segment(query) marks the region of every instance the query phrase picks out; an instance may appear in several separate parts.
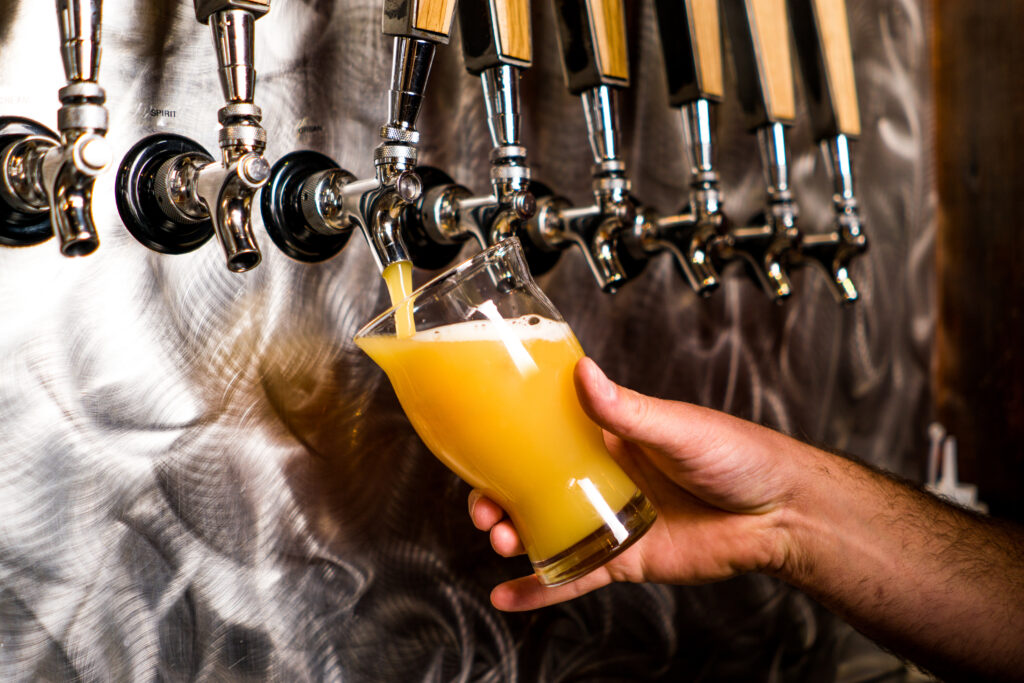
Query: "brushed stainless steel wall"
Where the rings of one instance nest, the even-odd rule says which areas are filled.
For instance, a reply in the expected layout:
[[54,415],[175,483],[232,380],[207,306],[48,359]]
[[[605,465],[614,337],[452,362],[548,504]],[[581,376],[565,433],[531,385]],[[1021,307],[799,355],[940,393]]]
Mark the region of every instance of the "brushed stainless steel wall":
[[[74,261],[60,256],[56,244],[0,249],[0,680],[519,680],[829,680],[862,667],[847,628],[803,595],[759,575],[705,587],[618,586],[534,615],[502,615],[488,606],[487,593],[497,580],[527,571],[526,561],[497,559],[464,514],[466,487],[434,461],[409,427],[384,377],[350,342],[353,331],[384,305],[384,292],[364,241],[356,236],[337,259],[314,266],[283,257],[257,224],[265,262],[248,275],[229,274],[215,242],[190,255],[163,257],[130,238],[114,209],[113,172],[97,182],[95,211],[103,245],[95,255]],[[872,247],[854,269],[864,299],[851,309],[837,309],[817,272],[799,273],[792,302],[774,307],[739,270],[731,270],[714,298],[699,301],[665,258],[614,297],[599,293],[577,253],[568,254],[541,283],[574,326],[585,348],[619,381],[646,392],[722,409],[916,476],[930,404],[928,370],[934,324],[932,255],[935,217],[928,140],[930,106],[924,3],[919,0],[870,0],[851,4],[851,24],[865,133],[857,148],[857,178]],[[257,103],[263,108],[270,162],[293,149],[317,148],[357,174],[369,174],[376,131],[385,111],[391,44],[379,34],[380,0],[278,0],[257,26]],[[209,29],[195,23],[191,1],[107,2],[101,83],[107,90],[115,157],[155,130],[183,133],[215,151],[220,92]],[[624,99],[625,136],[637,197],[664,210],[679,208],[688,184],[678,116],[667,108],[651,2],[629,3],[634,85]],[[563,90],[549,5],[537,0],[534,12],[537,65],[524,79],[525,135],[536,175],[579,202],[588,197],[590,164],[580,104]],[[54,7],[48,2],[0,0],[0,115],[28,116],[54,128],[61,74]],[[457,42],[439,54],[422,118],[422,162],[442,167],[473,189],[485,189],[488,140],[478,82],[463,71]],[[729,215],[739,221],[758,210],[762,183],[756,148],[731,101],[719,115],[719,154]],[[805,125],[793,130],[793,171],[805,228],[826,227],[831,188]]]

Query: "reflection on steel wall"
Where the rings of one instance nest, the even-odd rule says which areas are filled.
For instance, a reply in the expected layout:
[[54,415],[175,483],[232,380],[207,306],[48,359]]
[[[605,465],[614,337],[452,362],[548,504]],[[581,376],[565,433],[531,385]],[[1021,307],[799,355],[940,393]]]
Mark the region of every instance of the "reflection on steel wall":
[[[265,261],[250,274],[230,274],[215,242],[185,256],[159,256],[134,241],[119,223],[110,172],[96,184],[96,215],[103,245],[89,258],[64,259],[53,242],[0,254],[0,679],[113,680],[537,680],[652,679],[825,680],[843,660],[846,629],[805,597],[760,576],[699,588],[617,586],[564,606],[526,615],[502,615],[488,606],[487,593],[497,580],[528,571],[527,562],[495,558],[465,515],[465,487],[430,457],[406,422],[384,377],[350,342],[355,329],[383,306],[385,296],[367,247],[357,236],[335,260],[306,266],[283,257],[257,224]],[[933,208],[927,154],[927,63],[923,9],[917,0],[851,3],[851,21],[865,133],[857,149],[859,190],[873,247],[855,266],[862,303],[840,311],[817,272],[798,273],[794,298],[774,307],[740,270],[729,270],[721,291],[708,300],[697,299],[665,256],[616,296],[599,293],[577,253],[569,253],[541,283],[612,377],[643,391],[720,408],[913,475],[928,404],[927,368],[931,345]],[[367,174],[386,102],[391,42],[380,35],[380,0],[277,0],[257,29],[258,104],[263,108],[270,162],[297,148],[318,149],[357,174]],[[101,82],[107,90],[115,159],[151,131],[182,132],[215,151],[220,93],[209,29],[197,24],[189,1],[107,2]],[[679,208],[687,188],[678,115],[667,107],[651,2],[629,3],[635,86],[624,99],[625,134],[637,197],[665,211]],[[578,202],[588,196],[590,159],[579,102],[564,91],[548,3],[535,6],[536,67],[524,77],[525,135],[536,175]],[[439,53],[421,120],[421,162],[439,166],[475,190],[485,190],[489,144],[478,81],[464,73],[457,48]],[[63,82],[51,3],[1,0],[0,9],[0,112],[55,124],[56,92]],[[745,134],[733,99],[719,115],[720,160],[728,213],[739,221],[758,211],[762,186],[755,141]],[[795,185],[805,227],[827,225],[831,189],[805,125],[792,134]]]

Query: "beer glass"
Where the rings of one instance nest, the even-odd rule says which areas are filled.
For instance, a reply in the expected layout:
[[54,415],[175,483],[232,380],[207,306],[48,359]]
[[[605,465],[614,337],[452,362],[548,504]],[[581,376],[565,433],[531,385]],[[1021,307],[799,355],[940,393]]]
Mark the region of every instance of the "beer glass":
[[572,371],[584,352],[571,330],[529,274],[519,242],[513,236],[440,275],[366,325],[356,334],[355,343],[385,371],[410,422],[429,449],[450,469],[504,508],[516,527],[539,580],[549,587],[572,581],[617,555],[649,529],[656,515],[649,501],[606,451],[600,428],[587,417],[577,400]]

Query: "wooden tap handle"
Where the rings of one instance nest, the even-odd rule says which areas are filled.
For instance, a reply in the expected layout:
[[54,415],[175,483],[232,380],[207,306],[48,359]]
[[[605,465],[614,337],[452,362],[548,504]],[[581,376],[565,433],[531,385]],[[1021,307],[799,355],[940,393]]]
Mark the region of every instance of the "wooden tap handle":
[[753,129],[776,123],[792,123],[796,111],[786,0],[722,0],[726,24],[736,69],[738,96],[749,127]]
[[841,134],[854,139],[860,135],[861,125],[855,81],[850,34],[845,0],[790,0],[791,17],[799,60],[815,136],[820,140]]
[[668,85],[670,105],[680,107],[699,99],[720,100],[724,93],[721,34],[718,0],[656,0],[655,4]]
[[532,64],[532,45],[529,0],[463,0],[458,6],[460,27],[465,64],[468,71],[476,75],[487,69],[503,65],[527,68]]
[[629,71],[624,8],[623,0],[553,0],[567,86],[571,93],[578,94],[602,85],[629,86]]
[[457,0],[385,0],[384,5],[382,31],[387,35],[407,37],[444,44],[448,43]]

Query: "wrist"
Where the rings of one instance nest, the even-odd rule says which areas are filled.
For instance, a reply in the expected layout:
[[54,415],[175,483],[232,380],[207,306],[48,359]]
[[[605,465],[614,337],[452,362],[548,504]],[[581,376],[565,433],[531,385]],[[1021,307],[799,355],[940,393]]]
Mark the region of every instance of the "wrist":
[[831,547],[833,534],[841,520],[830,520],[830,511],[843,505],[835,499],[846,493],[838,479],[849,462],[840,457],[799,442],[799,448],[788,451],[791,455],[782,469],[787,485],[777,508],[773,510],[771,551],[763,572],[800,588],[806,588],[811,584],[817,555]]

